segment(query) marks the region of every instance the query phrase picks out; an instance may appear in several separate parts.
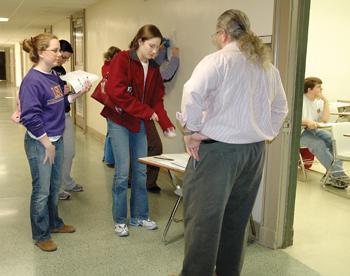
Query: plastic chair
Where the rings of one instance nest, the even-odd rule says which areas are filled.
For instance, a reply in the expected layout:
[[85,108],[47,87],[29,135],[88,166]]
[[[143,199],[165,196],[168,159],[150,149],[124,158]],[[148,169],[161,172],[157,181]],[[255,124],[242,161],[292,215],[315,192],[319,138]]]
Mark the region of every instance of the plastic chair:
[[[323,181],[323,185],[325,185],[330,176],[332,172],[331,169],[336,159],[342,160],[345,161],[350,161],[350,137],[347,137],[343,135],[346,134],[350,134],[350,122],[344,122],[333,125],[331,129],[332,137],[333,151],[333,155],[334,157],[331,165],[327,170]],[[341,176],[339,180],[343,180]]]

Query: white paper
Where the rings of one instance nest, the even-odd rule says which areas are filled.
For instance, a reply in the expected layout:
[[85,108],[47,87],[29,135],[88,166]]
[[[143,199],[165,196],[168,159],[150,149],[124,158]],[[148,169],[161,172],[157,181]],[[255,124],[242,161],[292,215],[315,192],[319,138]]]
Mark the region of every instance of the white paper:
[[60,78],[64,81],[65,81],[71,85],[76,93],[80,91],[81,91],[84,86],[84,82],[88,80],[89,81],[92,83],[98,80],[99,78],[97,75],[80,70],[75,71],[71,72],[70,72],[65,75],[60,76]]
[[318,124],[319,128],[327,128],[337,124],[338,123],[325,123],[319,122]]

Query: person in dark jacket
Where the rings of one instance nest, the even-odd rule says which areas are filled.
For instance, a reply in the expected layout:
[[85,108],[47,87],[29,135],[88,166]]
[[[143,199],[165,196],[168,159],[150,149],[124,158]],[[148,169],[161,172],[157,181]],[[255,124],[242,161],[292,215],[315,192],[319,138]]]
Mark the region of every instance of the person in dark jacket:
[[141,27],[130,44],[130,50],[121,52],[112,60],[110,73],[106,88],[107,93],[111,101],[115,104],[115,108],[111,109],[105,106],[100,114],[108,119],[108,132],[110,133],[113,151],[116,163],[115,175],[113,181],[113,205],[112,210],[116,233],[120,236],[129,236],[129,231],[127,225],[127,199],[129,164],[132,172],[131,178],[130,219],[130,226],[141,226],[147,229],[152,230],[157,228],[157,224],[149,218],[148,202],[146,186],[146,165],[139,163],[138,158],[147,156],[147,147],[146,126],[152,120],[157,121],[165,133],[175,133],[175,128],[168,117],[163,105],[164,87],[158,64],[153,60],[157,54],[162,40],[162,34],[155,25],[146,25]]
[[[178,69],[179,65],[179,48],[175,47],[171,47],[171,57],[168,61],[167,52],[170,45],[170,39],[164,39],[163,43],[155,60],[160,66],[160,72],[164,83],[172,80],[176,73]],[[148,148],[148,156],[161,155],[163,152],[162,142],[161,140],[154,122],[151,121],[146,130],[147,134]],[[160,193],[161,189],[157,184],[157,180],[160,168],[155,166],[147,165],[147,181],[146,185],[149,192],[154,193]]]
[[[75,154],[75,136],[74,125],[70,113],[71,109],[69,101],[65,106],[65,128],[63,136],[64,149],[62,171],[62,183],[60,188],[59,197],[60,200],[68,200],[71,196],[71,192],[83,192],[83,186],[77,183],[71,176],[71,172],[73,161]],[[56,73],[60,76],[66,75],[66,71],[63,64],[70,59],[73,53],[73,49],[71,45],[68,41],[62,39],[59,40],[60,44],[60,50],[61,54],[58,63],[58,65],[52,68]],[[64,94],[67,95],[71,93],[71,87],[64,81]]]

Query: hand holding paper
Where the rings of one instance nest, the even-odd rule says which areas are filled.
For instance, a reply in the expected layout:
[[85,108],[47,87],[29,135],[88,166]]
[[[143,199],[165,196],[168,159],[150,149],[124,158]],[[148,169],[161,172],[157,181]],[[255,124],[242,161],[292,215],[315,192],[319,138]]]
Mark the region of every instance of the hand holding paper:
[[76,93],[80,92],[84,87],[85,82],[88,81],[91,83],[95,82],[99,78],[97,75],[86,72],[81,70],[77,70],[77,71],[70,72],[65,75],[59,77],[63,80],[69,83],[73,88]]

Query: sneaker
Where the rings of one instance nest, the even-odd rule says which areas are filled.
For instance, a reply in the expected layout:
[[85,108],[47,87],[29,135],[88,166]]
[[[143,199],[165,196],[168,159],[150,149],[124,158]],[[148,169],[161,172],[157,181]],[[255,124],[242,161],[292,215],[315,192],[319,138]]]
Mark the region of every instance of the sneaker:
[[350,185],[350,180],[349,176],[344,173],[339,177],[338,176],[338,180],[342,182],[347,185]]
[[62,200],[69,200],[71,196],[71,194],[69,192],[63,191],[59,193],[59,199]]
[[345,180],[339,179],[333,179],[331,184],[330,185],[336,188],[342,189],[346,189],[347,188],[349,184],[344,181]]
[[145,220],[137,219],[133,219],[130,221],[130,225],[135,226],[139,226],[143,227],[148,230],[154,230],[158,228],[157,224],[153,221],[149,219]]
[[66,192],[80,192],[84,191],[83,186],[79,185],[80,184],[75,184],[75,186],[73,188],[69,189],[65,189]]
[[129,233],[128,228],[126,224],[115,224],[115,231],[118,235],[120,237],[125,237],[129,235]]

